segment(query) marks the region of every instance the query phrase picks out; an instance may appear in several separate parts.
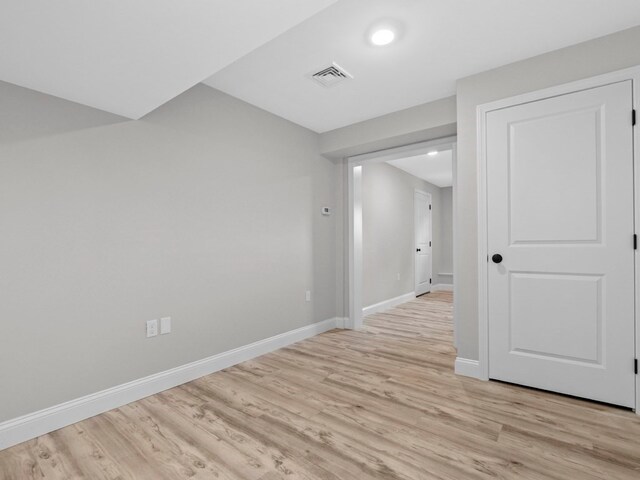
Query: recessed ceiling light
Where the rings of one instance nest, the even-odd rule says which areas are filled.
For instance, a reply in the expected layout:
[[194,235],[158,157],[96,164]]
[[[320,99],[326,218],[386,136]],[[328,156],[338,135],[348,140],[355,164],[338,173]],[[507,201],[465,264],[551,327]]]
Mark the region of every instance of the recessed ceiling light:
[[382,46],[390,44],[395,38],[395,34],[392,30],[388,29],[379,29],[374,32],[371,36],[371,41],[374,45],[378,46]]
[[428,151],[428,156],[434,156],[438,154],[438,151],[430,151],[429,153]]

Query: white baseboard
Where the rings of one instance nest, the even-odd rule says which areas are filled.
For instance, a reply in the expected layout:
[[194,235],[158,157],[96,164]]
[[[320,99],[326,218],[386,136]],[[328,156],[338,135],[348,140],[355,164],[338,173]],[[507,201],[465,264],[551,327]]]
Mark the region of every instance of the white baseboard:
[[467,359],[458,357],[455,361],[455,374],[474,378],[481,379],[482,377],[478,360]]
[[451,284],[436,284],[431,287],[431,291],[433,292],[442,291],[453,291],[453,285]]
[[117,386],[10,420],[0,423],[0,450],[4,449],[91,417],[196,379],[223,369],[254,358],[335,328],[340,323],[344,324],[344,318],[333,318],[287,332],[194,362]]
[[349,328],[349,318],[347,317],[337,317],[335,318],[336,324],[336,328],[340,329],[344,329]]
[[366,316],[371,314],[380,312],[391,308],[411,300],[415,299],[415,292],[410,292],[391,299],[368,306],[364,308],[362,312],[363,316]]

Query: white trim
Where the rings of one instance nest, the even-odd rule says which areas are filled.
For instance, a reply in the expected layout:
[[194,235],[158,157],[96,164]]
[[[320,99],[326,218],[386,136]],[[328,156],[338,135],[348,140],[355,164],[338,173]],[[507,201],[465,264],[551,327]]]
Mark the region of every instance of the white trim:
[[344,329],[348,328],[349,317],[337,317],[335,318],[336,324],[335,328],[340,329]]
[[362,311],[362,315],[365,316],[387,310],[396,306],[407,302],[416,298],[415,292],[410,292],[384,301],[365,307]]
[[458,357],[455,361],[455,374],[458,375],[475,378],[478,379],[482,379],[482,373],[479,364],[478,360],[467,359]]
[[362,263],[363,259],[362,244],[362,165],[348,165],[348,200],[349,210],[348,214],[349,224],[349,243],[348,248],[349,280],[349,291],[348,295],[349,303],[349,328],[357,330],[362,328]]
[[354,175],[354,169],[361,167],[363,163],[378,163],[405,157],[409,153],[413,154],[426,153],[435,146],[451,145],[455,152],[457,138],[453,136],[443,138],[350,157],[347,158],[346,165],[347,192],[348,244],[346,249],[348,256],[346,264],[348,265],[348,289],[347,294],[349,309],[349,317],[345,327],[353,329],[362,329],[362,239],[361,235],[362,229],[362,218],[361,175]]
[[453,284],[436,284],[431,287],[431,292],[446,291],[454,292],[454,288]]
[[348,163],[359,164],[366,162],[380,163],[416,155],[426,154],[434,148],[432,147],[454,145],[456,141],[457,136],[450,136],[441,138],[402,146],[353,156],[348,158]]
[[477,167],[478,177],[477,181],[478,203],[477,215],[478,219],[478,302],[478,336],[479,346],[478,357],[480,375],[478,379],[489,380],[488,351],[488,314],[487,281],[488,269],[487,262],[488,256],[487,227],[486,182],[486,174],[485,117],[487,112],[480,105],[477,109],[477,137],[478,144]]
[[458,303],[459,301],[457,293],[458,275],[453,275],[457,270],[457,255],[457,229],[456,225],[457,221],[457,196],[458,192],[457,171],[457,142],[452,145],[452,176],[453,180],[452,191],[452,250],[453,254],[452,263],[452,279],[454,296],[453,294],[453,335],[455,348],[459,349],[459,321],[458,316],[459,308]]
[[[638,98],[640,98],[640,66],[621,70],[520,95],[477,106],[477,165],[478,213],[478,293],[479,368],[481,379],[489,380],[488,307],[488,292],[487,287],[488,275],[487,260],[488,256],[487,217],[486,138],[485,124],[487,114],[492,111],[531,102],[627,80],[631,80],[633,84],[633,108],[638,110]],[[640,145],[640,129],[637,125],[634,131],[634,204],[636,229],[640,222],[640,160],[637,145]],[[635,320],[636,340],[635,345],[636,357],[640,356],[640,317],[639,313],[640,297],[640,256],[636,250],[635,259],[636,287],[636,303]],[[636,379],[636,413],[640,415],[640,374]]]
[[293,330],[197,361],[120,385],[29,414],[0,423],[0,450],[7,448],[99,414],[166,390],[273,351],[335,328],[343,319],[333,318]]

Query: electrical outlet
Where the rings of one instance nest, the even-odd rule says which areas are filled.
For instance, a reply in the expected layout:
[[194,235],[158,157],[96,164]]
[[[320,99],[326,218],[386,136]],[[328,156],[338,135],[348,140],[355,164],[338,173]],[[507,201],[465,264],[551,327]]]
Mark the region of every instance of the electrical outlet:
[[162,317],[160,320],[160,333],[161,335],[171,333],[171,317]]
[[306,291],[306,300],[307,302],[311,301],[311,291]]
[[148,320],[146,323],[146,334],[147,338],[157,336],[158,334],[158,322],[157,318],[152,320]]

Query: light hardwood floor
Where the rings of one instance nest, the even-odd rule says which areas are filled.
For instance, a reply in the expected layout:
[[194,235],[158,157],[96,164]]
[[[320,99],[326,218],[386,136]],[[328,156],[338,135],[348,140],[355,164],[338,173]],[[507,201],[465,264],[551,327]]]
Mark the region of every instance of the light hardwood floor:
[[581,400],[494,382],[485,382],[454,376],[451,318],[451,294],[439,291],[393,309],[367,318],[365,331],[332,331],[254,360],[173,389],[0,452],[0,479],[219,479],[256,480],[309,479],[534,479],[589,480],[640,479],[640,419],[631,412]]

